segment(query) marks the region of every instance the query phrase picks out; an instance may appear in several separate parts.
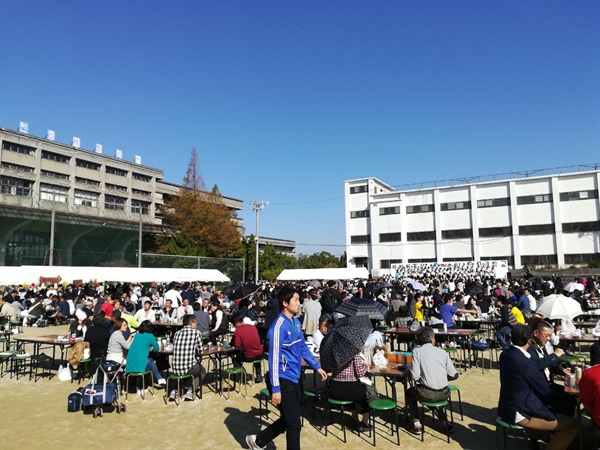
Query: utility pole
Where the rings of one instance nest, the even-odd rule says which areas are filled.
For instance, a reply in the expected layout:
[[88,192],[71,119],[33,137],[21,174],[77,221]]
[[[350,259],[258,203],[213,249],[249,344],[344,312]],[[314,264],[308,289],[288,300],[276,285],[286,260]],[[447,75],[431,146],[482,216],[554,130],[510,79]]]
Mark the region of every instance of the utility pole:
[[269,201],[250,201],[249,199],[248,203],[253,211],[255,211],[256,217],[256,245],[255,278],[255,284],[258,284],[259,276],[259,213],[262,212],[269,203]]

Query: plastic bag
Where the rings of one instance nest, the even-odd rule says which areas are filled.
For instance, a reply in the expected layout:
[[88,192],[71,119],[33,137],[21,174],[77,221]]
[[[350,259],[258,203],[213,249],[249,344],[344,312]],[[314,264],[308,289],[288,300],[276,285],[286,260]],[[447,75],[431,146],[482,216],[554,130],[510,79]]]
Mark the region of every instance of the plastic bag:
[[374,356],[373,357],[373,364],[377,367],[385,367],[388,365],[388,361],[383,350],[377,350]]
[[62,367],[64,366],[60,365],[58,371],[58,379],[61,381],[70,381],[71,379],[71,371],[69,367],[68,366]]
[[600,337],[600,320],[599,320],[596,325],[592,332],[593,336],[598,337]]
[[576,327],[573,324],[571,320],[567,319],[562,319],[561,322],[562,326],[561,331],[561,333],[573,333],[576,331]]

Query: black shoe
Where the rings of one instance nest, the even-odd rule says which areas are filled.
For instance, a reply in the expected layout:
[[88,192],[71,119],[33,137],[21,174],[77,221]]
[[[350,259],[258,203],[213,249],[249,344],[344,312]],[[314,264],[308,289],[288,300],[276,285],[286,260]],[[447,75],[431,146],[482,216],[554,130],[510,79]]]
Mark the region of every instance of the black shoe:
[[256,377],[255,382],[256,383],[260,383],[264,382],[264,380],[263,376],[260,376],[260,375]]
[[455,427],[453,424],[449,423],[446,421],[444,421],[443,424],[449,434],[453,434],[455,431]]

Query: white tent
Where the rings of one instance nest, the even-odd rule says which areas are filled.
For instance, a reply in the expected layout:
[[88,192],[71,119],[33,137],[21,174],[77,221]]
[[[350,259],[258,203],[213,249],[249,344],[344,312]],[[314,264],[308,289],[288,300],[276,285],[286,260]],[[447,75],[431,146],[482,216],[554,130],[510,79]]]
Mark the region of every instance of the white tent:
[[284,281],[307,280],[338,280],[361,279],[367,279],[369,276],[369,271],[365,268],[321,268],[317,269],[284,269],[277,278],[277,280]]
[[191,281],[201,281],[230,282],[229,278],[218,270],[212,269],[187,269],[153,268],[105,267],[42,266],[22,266],[18,267],[0,267],[0,285],[17,285],[39,283],[41,279],[58,279],[62,282],[70,283],[74,280],[80,280],[85,283],[91,280],[113,282],[167,282],[176,281],[180,282]]

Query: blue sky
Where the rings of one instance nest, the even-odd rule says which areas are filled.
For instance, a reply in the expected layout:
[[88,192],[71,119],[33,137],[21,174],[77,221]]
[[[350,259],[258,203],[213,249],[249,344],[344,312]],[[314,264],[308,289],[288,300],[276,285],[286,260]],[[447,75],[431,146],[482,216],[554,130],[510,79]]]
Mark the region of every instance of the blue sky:
[[[181,183],[192,147],[196,147],[207,188],[217,184],[224,195],[245,200],[270,200],[270,204],[261,216],[260,235],[297,240],[299,254],[324,250],[340,255],[344,249],[343,180],[373,176],[393,185],[596,162],[600,161],[600,1],[362,1],[245,2],[231,1],[0,1],[0,126],[16,129],[20,120],[28,122],[30,134],[44,136],[48,128],[56,131],[56,141],[70,143],[72,136],[80,136],[82,148],[91,149],[100,142],[108,155],[119,147],[128,161],[141,154],[143,164],[163,169],[167,181]],[[254,215],[247,206],[242,213],[248,233],[254,233]]]

